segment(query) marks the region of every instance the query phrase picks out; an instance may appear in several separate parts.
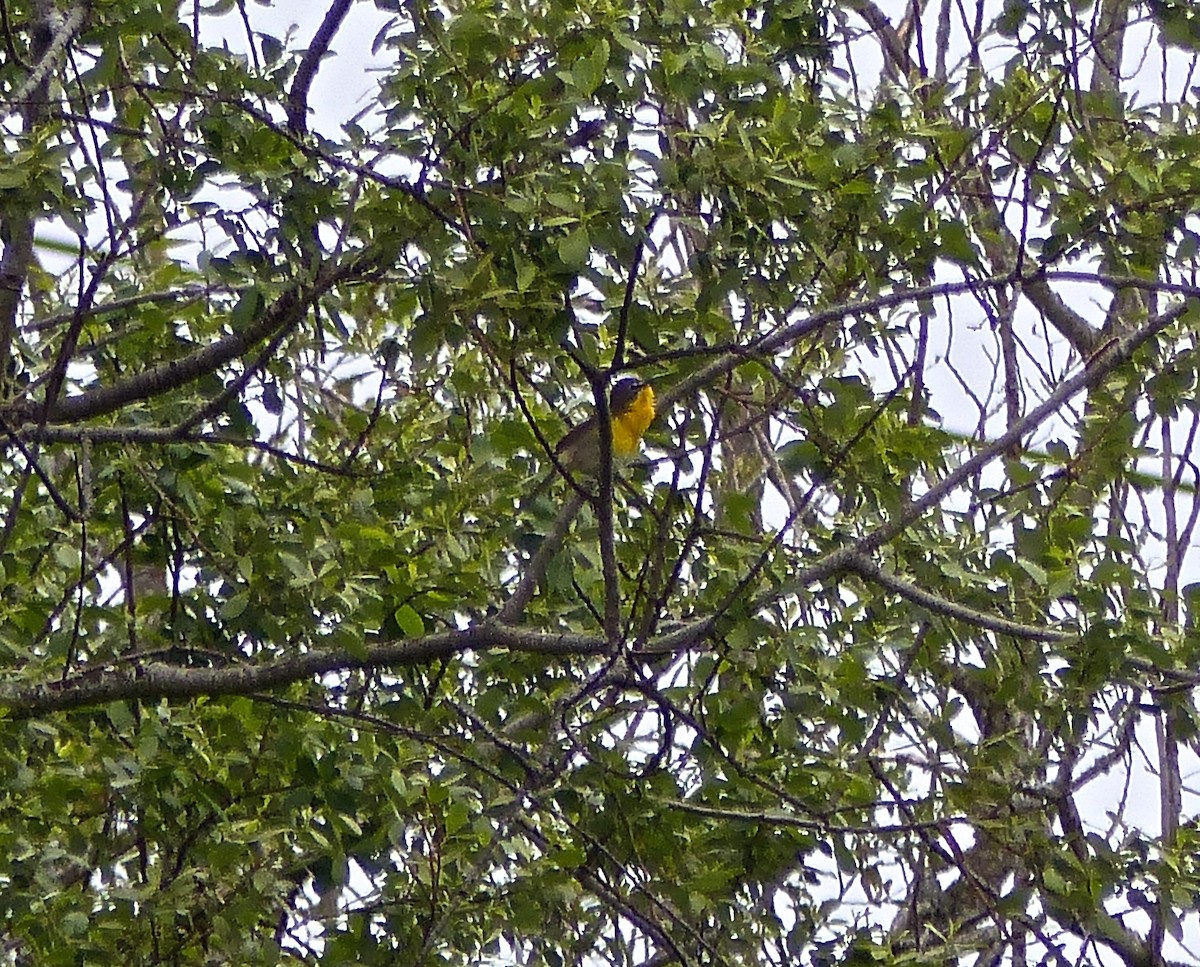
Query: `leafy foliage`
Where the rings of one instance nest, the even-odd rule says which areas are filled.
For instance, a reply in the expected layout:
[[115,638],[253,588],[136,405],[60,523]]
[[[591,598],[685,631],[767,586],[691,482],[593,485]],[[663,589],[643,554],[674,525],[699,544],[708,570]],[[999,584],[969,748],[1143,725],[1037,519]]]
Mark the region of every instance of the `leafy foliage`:
[[[1186,960],[1196,940],[1196,800],[1183,784],[1197,738],[1194,608],[1197,118],[1187,69],[1195,16],[1187,4],[990,3],[927,10],[903,24],[870,0],[769,2],[330,2],[321,19],[287,32],[268,5],[0,0],[2,150],[0,189],[0,935],[12,963],[933,963],[1039,959],[1144,965]],[[653,383],[660,403],[640,461],[590,481],[561,479],[551,448],[628,371]],[[313,108],[332,88],[347,112]]]

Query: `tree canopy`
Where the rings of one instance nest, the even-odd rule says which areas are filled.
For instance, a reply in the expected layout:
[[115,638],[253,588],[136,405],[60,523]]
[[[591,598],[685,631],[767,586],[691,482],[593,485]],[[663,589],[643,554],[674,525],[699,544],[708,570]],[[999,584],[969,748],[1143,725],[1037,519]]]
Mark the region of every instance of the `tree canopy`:
[[[621,964],[1171,964],[1200,957],[1197,799],[1186,783],[1198,738],[1195,574],[1200,146],[1196,98],[1200,19],[1189,2],[778,0],[326,0],[313,24],[288,31],[289,3],[0,0],[0,476],[0,937],[9,964]],[[654,386],[658,412],[635,462],[564,480],[552,450],[629,373]],[[333,122],[313,110],[317,90],[365,98]]]

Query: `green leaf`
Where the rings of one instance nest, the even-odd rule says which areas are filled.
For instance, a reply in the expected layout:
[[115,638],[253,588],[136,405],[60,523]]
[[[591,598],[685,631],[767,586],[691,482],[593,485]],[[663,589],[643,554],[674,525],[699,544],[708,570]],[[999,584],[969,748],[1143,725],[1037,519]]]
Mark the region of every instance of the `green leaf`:
[[586,266],[589,260],[591,244],[587,230],[582,228],[569,234],[561,239],[558,244],[558,253],[564,264],[572,269],[580,269]]
[[240,591],[229,598],[222,604],[220,613],[222,618],[226,620],[235,620],[241,616],[245,611],[250,599],[250,595],[249,591]]
[[394,610],[394,617],[399,627],[406,637],[420,637],[426,632],[422,617],[409,605],[405,604]]
[[243,292],[231,314],[230,322],[235,331],[240,331],[246,328],[256,318],[262,307],[263,303],[261,294],[257,288],[250,288]]

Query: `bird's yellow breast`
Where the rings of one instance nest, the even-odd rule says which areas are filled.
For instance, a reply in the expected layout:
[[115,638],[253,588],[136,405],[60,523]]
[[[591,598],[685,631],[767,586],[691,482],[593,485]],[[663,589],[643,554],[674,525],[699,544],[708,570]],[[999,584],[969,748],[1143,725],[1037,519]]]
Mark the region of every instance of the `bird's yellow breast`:
[[629,407],[620,413],[611,414],[613,454],[618,457],[629,457],[637,452],[643,435],[653,421],[655,414],[655,394],[649,385],[642,387],[637,396]]

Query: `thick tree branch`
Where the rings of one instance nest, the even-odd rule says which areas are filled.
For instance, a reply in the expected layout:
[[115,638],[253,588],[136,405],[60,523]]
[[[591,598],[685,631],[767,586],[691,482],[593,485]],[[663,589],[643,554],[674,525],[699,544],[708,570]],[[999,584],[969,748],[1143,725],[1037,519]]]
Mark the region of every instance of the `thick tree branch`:
[[965,461],[911,504],[893,522],[884,525],[854,544],[830,554],[810,570],[819,576],[804,581],[805,585],[844,568],[854,553],[871,553],[894,540],[926,512],[936,506],[955,489],[1039,426],[1075,395],[1100,383],[1105,376],[1130,359],[1139,348],[1187,312],[1187,303],[1181,302],[1148,320],[1142,328],[1119,340],[1113,340],[1073,377],[1065,381],[1043,402],[985,448]]
[[[193,697],[199,695],[232,695],[261,691],[324,674],[352,669],[406,666],[452,656],[470,649],[503,648],[513,651],[558,656],[583,656],[607,653],[604,637],[543,633],[501,623],[516,619],[528,598],[510,613],[507,605],[495,621],[461,631],[373,645],[356,655],[340,650],[318,651],[257,665],[241,665],[218,668],[187,668],[156,662],[141,667],[101,669],[66,680],[37,685],[0,684],[0,707],[9,709],[11,718],[22,719],[116,700]],[[901,594],[919,596],[919,589],[880,574],[854,548],[832,553],[800,576],[812,584],[836,559],[840,568],[872,577]],[[642,656],[664,654],[698,646],[711,634],[717,619],[711,616],[685,625],[647,643]],[[952,616],[984,625],[1000,633],[1030,637],[1057,638],[1064,633],[1030,628],[1000,619],[989,619],[971,612]],[[536,588],[536,579],[523,584],[518,600]],[[941,600],[926,605],[944,611]]]
[[1091,86],[1091,92],[1096,95],[1110,93],[1119,89],[1121,63],[1124,47],[1125,31],[1130,5],[1129,0],[1102,0],[1099,6],[1095,33],[1092,39],[1095,55]]
[[[1045,401],[1009,427],[1007,431],[961,464],[909,505],[895,519],[856,541],[832,551],[797,573],[792,580],[760,596],[754,601],[755,607],[764,607],[787,596],[805,591],[811,585],[845,571],[854,571],[864,555],[870,555],[893,540],[956,489],[1050,417],[1076,394],[1095,385],[1116,368],[1129,360],[1138,349],[1180,318],[1187,310],[1187,303],[1181,302],[1150,319],[1139,329],[1122,339],[1109,341],[1076,375],[1062,383]],[[657,653],[675,650],[686,643],[701,640],[712,632],[717,619],[710,615],[690,622],[656,639],[648,650]],[[817,314],[772,336],[769,341],[776,344],[814,330],[834,318],[847,314],[847,307],[839,307],[829,319]],[[679,389],[715,367],[721,372],[737,364],[745,357],[735,356],[733,360],[723,357],[672,389],[663,399],[679,399]]]
[[[79,4],[69,9],[65,17],[59,20],[57,10],[51,0],[41,0],[37,5],[37,26],[33,33],[32,50],[36,63],[30,75],[3,110],[5,116],[16,107],[20,108],[24,134],[29,135],[42,123],[49,109],[48,96],[51,76],[71,41],[84,24],[88,10],[88,4]],[[0,387],[7,381],[18,312],[28,272],[33,259],[34,225],[35,219],[30,211],[18,212],[9,210],[3,213],[4,252],[0,260]]]
[[115,701],[135,699],[190,698],[202,695],[242,695],[266,690],[318,676],[353,669],[402,667],[449,657],[469,650],[504,649],[516,652],[558,657],[595,655],[606,651],[603,637],[546,633],[488,623],[457,631],[369,645],[360,652],[352,653],[339,649],[319,650],[266,662],[213,668],[182,667],[157,661],[138,666],[100,668],[65,680],[30,685],[11,682],[0,684],[0,707],[8,710],[9,719],[24,720],[56,712]]
[[718,377],[762,356],[787,347],[831,324],[846,318],[860,318],[882,311],[941,297],[1001,288],[1016,284],[1027,294],[1032,287],[1054,280],[1096,283],[1118,289],[1138,289],[1153,292],[1170,293],[1191,298],[1200,298],[1200,287],[1128,276],[1064,271],[1044,272],[1033,269],[1022,275],[1004,274],[984,279],[944,282],[923,286],[901,288],[863,300],[844,303],[817,311],[806,317],[722,354],[658,395],[657,413],[667,412],[675,402],[688,398],[701,388],[712,384]]
[[547,534],[523,572],[517,586],[496,617],[497,622],[510,626],[520,620],[525,608],[532,599],[552,557],[561,547],[573,521],[583,506],[584,498],[578,494],[574,494],[559,513],[551,533]]
[[[32,109],[40,119],[47,111],[46,96],[51,75],[65,53],[67,46],[84,24],[90,4],[83,3],[70,8],[60,21],[57,9],[50,0],[40,0],[36,5],[38,12],[38,26],[34,33],[34,53],[37,63],[25,82],[5,105],[0,109],[0,113],[9,114],[17,105],[24,110]],[[27,128],[31,117],[26,115]]]
[[2,411],[22,421],[43,417],[47,423],[68,423],[91,418],[119,410],[130,403],[162,395],[198,379],[231,362],[262,340],[298,324],[316,301],[337,284],[357,277],[365,270],[360,259],[339,268],[326,267],[319,271],[314,282],[308,285],[298,285],[283,294],[252,323],[187,356],[166,362],[109,386],[104,386],[57,400],[42,413],[42,406],[25,402],[11,404]]
[[299,65],[288,95],[287,116],[289,129],[299,136],[307,132],[308,95],[321,60],[328,52],[334,36],[341,25],[351,5],[351,0],[333,0]]
[[[961,175],[957,194],[966,209],[977,221],[975,231],[988,257],[998,271],[1026,275],[1021,281],[1021,291],[1038,310],[1079,353],[1085,357],[1095,350],[1101,336],[1083,316],[1073,310],[1049,285],[1041,275],[1025,273],[1025,267],[1033,263],[1002,217],[991,190],[991,183],[982,164],[973,161]],[[921,76],[902,39],[878,5],[872,0],[847,0],[846,5],[864,19],[880,41],[889,73],[894,77]],[[927,110],[939,113],[948,124],[955,120],[935,105],[926,86],[918,86],[914,92]]]

